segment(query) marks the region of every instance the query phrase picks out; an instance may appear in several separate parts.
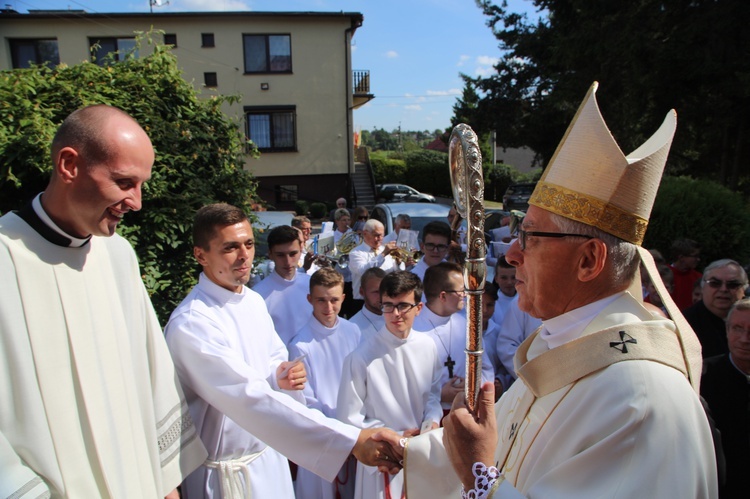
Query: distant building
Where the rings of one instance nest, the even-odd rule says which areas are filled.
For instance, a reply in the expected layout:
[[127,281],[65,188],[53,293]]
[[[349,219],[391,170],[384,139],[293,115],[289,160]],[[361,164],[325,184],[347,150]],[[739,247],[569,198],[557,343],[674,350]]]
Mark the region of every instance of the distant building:
[[[371,100],[369,71],[354,71],[351,67],[351,39],[364,20],[361,13],[265,12],[102,13],[93,14],[82,11],[30,11],[27,15],[6,9],[0,11],[0,31],[3,45],[0,49],[0,70],[27,67],[29,62],[73,65],[93,58],[90,47],[98,45],[94,53],[98,64],[109,53],[135,47],[134,31],[161,30],[165,43],[174,45],[174,53],[187,81],[191,81],[206,97],[217,93],[242,95],[240,104],[225,108],[225,113],[240,118],[248,137],[258,145],[262,154],[259,160],[248,159],[245,165],[259,181],[258,193],[264,200],[280,209],[292,209],[297,198],[312,201],[330,201],[341,196],[352,198],[355,153],[354,149],[353,110]],[[138,49],[141,56],[151,52],[151,46],[144,44]]]
[[512,166],[520,172],[525,174],[538,172],[541,165],[535,164],[536,153],[531,149],[525,146],[518,148],[510,148],[496,147],[496,162]]

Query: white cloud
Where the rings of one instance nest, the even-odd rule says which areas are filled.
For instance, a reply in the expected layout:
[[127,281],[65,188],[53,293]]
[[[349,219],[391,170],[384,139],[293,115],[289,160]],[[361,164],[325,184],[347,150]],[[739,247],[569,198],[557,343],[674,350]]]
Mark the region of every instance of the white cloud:
[[427,92],[426,92],[428,96],[444,96],[461,95],[462,91],[460,89],[452,88],[454,89],[444,90],[435,91],[433,90],[427,90]]
[[486,67],[477,67],[475,71],[475,74],[483,78],[486,78],[495,74],[497,73],[493,67],[488,67],[484,66]]
[[484,56],[478,56],[476,60],[477,64],[485,66],[494,66],[499,60],[500,59],[496,57]]
[[171,0],[169,5],[171,11],[214,11],[218,12],[225,11],[249,11],[251,8],[248,2],[240,0]]
[[404,106],[404,109],[412,111],[421,111],[422,109],[423,108],[419,105],[413,104],[415,105],[408,105]]
[[385,54],[387,58],[396,58],[399,56],[397,52],[392,50],[387,52]]
[[465,65],[471,58],[471,56],[467,55],[461,55],[457,64],[457,67],[461,67]]

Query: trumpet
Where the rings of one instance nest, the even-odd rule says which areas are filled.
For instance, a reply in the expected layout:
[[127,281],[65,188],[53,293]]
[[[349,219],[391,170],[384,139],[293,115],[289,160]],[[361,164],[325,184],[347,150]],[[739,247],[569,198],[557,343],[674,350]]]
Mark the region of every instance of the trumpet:
[[349,262],[349,254],[344,254],[337,256],[339,257],[328,255],[323,254],[315,255],[315,262],[319,267],[330,266],[334,267],[337,265],[342,269],[348,268]]
[[412,251],[407,250],[405,247],[398,247],[394,250],[389,253],[398,264],[407,262],[412,261],[416,262],[423,256],[422,252],[418,250]]
[[362,242],[362,238],[354,232],[346,232],[335,245],[334,251],[328,255],[329,246],[326,246],[324,254],[315,254],[315,260],[318,266],[337,266],[341,269],[347,268],[349,264],[349,253]]

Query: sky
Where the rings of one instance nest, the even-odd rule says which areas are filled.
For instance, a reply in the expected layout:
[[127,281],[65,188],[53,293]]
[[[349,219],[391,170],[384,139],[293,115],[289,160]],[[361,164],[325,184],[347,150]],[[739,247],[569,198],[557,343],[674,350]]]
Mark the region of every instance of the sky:
[[[460,74],[488,76],[494,72],[493,66],[500,54],[497,41],[486,23],[486,18],[473,0],[171,0],[167,3],[159,0],[162,5],[153,7],[153,12],[204,11],[279,11],[358,12],[363,14],[364,22],[353,37],[352,70],[370,70],[370,92],[376,96],[370,103],[354,111],[355,128],[361,130],[384,129],[390,132],[399,128],[405,131],[443,130],[449,128],[454,106],[464,87]],[[149,0],[0,0],[22,14],[30,9],[81,9],[92,13],[149,12]],[[508,0],[511,10],[537,17],[529,0]]]

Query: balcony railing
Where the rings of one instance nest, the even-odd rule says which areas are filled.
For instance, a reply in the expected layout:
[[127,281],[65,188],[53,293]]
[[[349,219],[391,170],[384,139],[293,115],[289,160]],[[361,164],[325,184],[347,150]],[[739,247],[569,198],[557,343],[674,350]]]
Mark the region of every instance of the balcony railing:
[[369,70],[353,70],[353,94],[370,94],[370,74]]

